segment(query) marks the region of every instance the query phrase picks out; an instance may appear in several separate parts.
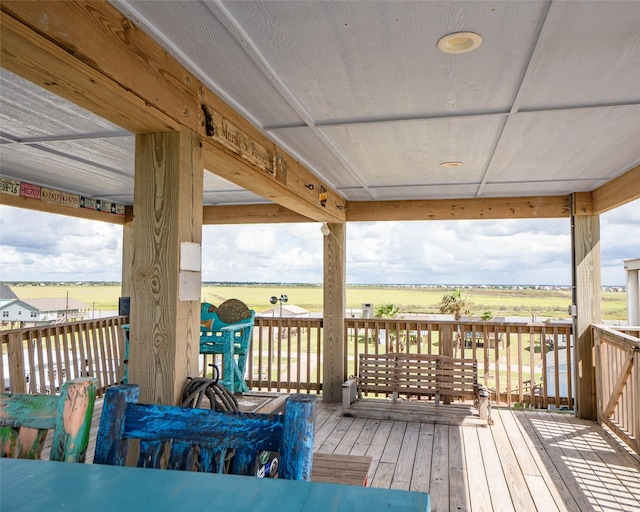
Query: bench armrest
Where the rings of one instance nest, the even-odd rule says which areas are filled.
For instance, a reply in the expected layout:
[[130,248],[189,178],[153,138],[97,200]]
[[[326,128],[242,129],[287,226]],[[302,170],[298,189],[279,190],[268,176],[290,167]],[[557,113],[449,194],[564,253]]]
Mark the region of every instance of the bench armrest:
[[357,382],[357,378],[350,378],[342,384],[342,398],[343,396],[342,404],[344,409],[350,408],[351,404],[355,402],[356,400]]

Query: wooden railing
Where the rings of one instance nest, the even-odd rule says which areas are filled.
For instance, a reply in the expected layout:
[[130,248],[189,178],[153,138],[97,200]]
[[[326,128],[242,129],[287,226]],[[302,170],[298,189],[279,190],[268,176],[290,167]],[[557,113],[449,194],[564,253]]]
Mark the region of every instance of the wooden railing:
[[594,341],[596,353],[596,386],[598,422],[606,425],[637,453],[640,455],[640,349],[639,328],[612,328],[601,325],[593,326]]
[[440,347],[441,340],[450,344],[449,350],[453,356],[477,359],[479,364],[479,374],[483,384],[492,391],[491,399],[497,403],[510,406],[546,408],[550,406],[573,408],[574,383],[571,377],[571,351],[567,349],[571,342],[572,325],[568,323],[459,322],[374,319],[345,319],[345,335],[347,342],[345,347],[344,362],[348,375],[357,375],[356,362],[360,353],[382,353],[395,351],[432,354],[442,353]]
[[[523,407],[573,407],[573,381],[571,377],[571,354],[566,348],[571,339],[571,323],[534,323],[458,322],[345,318],[344,379],[357,373],[356,362],[359,353],[380,353],[399,351],[414,353],[440,353],[440,340],[446,338],[454,355],[478,359],[482,383],[492,391],[492,400],[500,404]],[[100,320],[2,332],[3,363],[0,374],[7,387],[15,391],[37,392],[42,393],[57,389],[63,380],[86,374],[98,376],[100,390],[122,380],[124,335],[121,326],[128,321],[128,317],[114,317]],[[255,323],[251,351],[247,364],[248,386],[255,391],[316,393],[322,391],[322,319],[257,317]],[[212,373],[209,364],[221,365],[221,360],[209,355],[200,355],[200,368],[205,375]]]
[[124,333],[121,326],[128,322],[128,317],[121,316],[87,321],[5,331],[0,331],[2,354],[2,365],[0,365],[0,377],[4,390],[23,393],[56,393],[64,381],[83,376],[93,376],[97,378],[98,393],[102,394],[107,387],[120,382],[123,372]]

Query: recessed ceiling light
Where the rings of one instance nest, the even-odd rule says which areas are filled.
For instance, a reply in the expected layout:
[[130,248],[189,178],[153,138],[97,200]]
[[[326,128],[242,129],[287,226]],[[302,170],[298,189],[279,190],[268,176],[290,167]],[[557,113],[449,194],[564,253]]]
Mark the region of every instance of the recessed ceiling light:
[[439,40],[437,44],[438,47],[442,52],[456,54],[465,53],[477,49],[482,43],[482,37],[478,34],[471,32],[459,32],[446,35]]
[[463,164],[462,162],[458,161],[449,161],[447,162],[442,162],[440,165],[445,168],[457,168],[462,166]]

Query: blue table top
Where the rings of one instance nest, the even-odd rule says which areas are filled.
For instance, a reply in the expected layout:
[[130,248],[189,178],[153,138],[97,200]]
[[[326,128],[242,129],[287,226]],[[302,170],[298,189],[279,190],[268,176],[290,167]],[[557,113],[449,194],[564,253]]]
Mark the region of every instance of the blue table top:
[[429,495],[425,493],[315,482],[302,482],[241,476],[211,474],[153,469],[108,466],[103,465],[9,459],[0,459],[0,511],[42,511],[51,512],[59,510],[85,512],[163,510],[220,510],[225,512],[273,510],[315,512],[343,511],[348,512],[371,512],[379,510],[391,510],[395,512],[429,512]]

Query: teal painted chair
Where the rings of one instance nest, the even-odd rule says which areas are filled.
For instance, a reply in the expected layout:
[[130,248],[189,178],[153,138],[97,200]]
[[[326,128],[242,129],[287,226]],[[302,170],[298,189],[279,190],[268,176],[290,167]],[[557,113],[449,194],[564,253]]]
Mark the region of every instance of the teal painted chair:
[[12,458],[39,459],[49,430],[54,430],[49,460],[53,461],[84,462],[88,445],[91,423],[96,395],[96,379],[92,377],[83,377],[64,383],[60,390],[60,395],[41,395],[10,393],[0,393],[0,456]]
[[283,414],[263,414],[221,411],[154,404],[138,404],[139,389],[138,385],[118,385],[106,390],[96,444],[94,464],[126,465],[132,438],[140,440],[137,467],[143,467],[256,476],[261,452],[275,452],[279,454],[278,478],[294,480],[310,480],[313,456],[314,426],[317,404],[317,395],[292,394],[286,400]]
[[255,311],[246,309],[249,317],[233,323],[227,323],[221,320],[218,314],[219,309],[206,302],[201,305],[200,354],[222,354],[224,369],[220,383],[233,392],[245,392],[249,390],[245,380],[247,357],[250,351],[255,315]]

